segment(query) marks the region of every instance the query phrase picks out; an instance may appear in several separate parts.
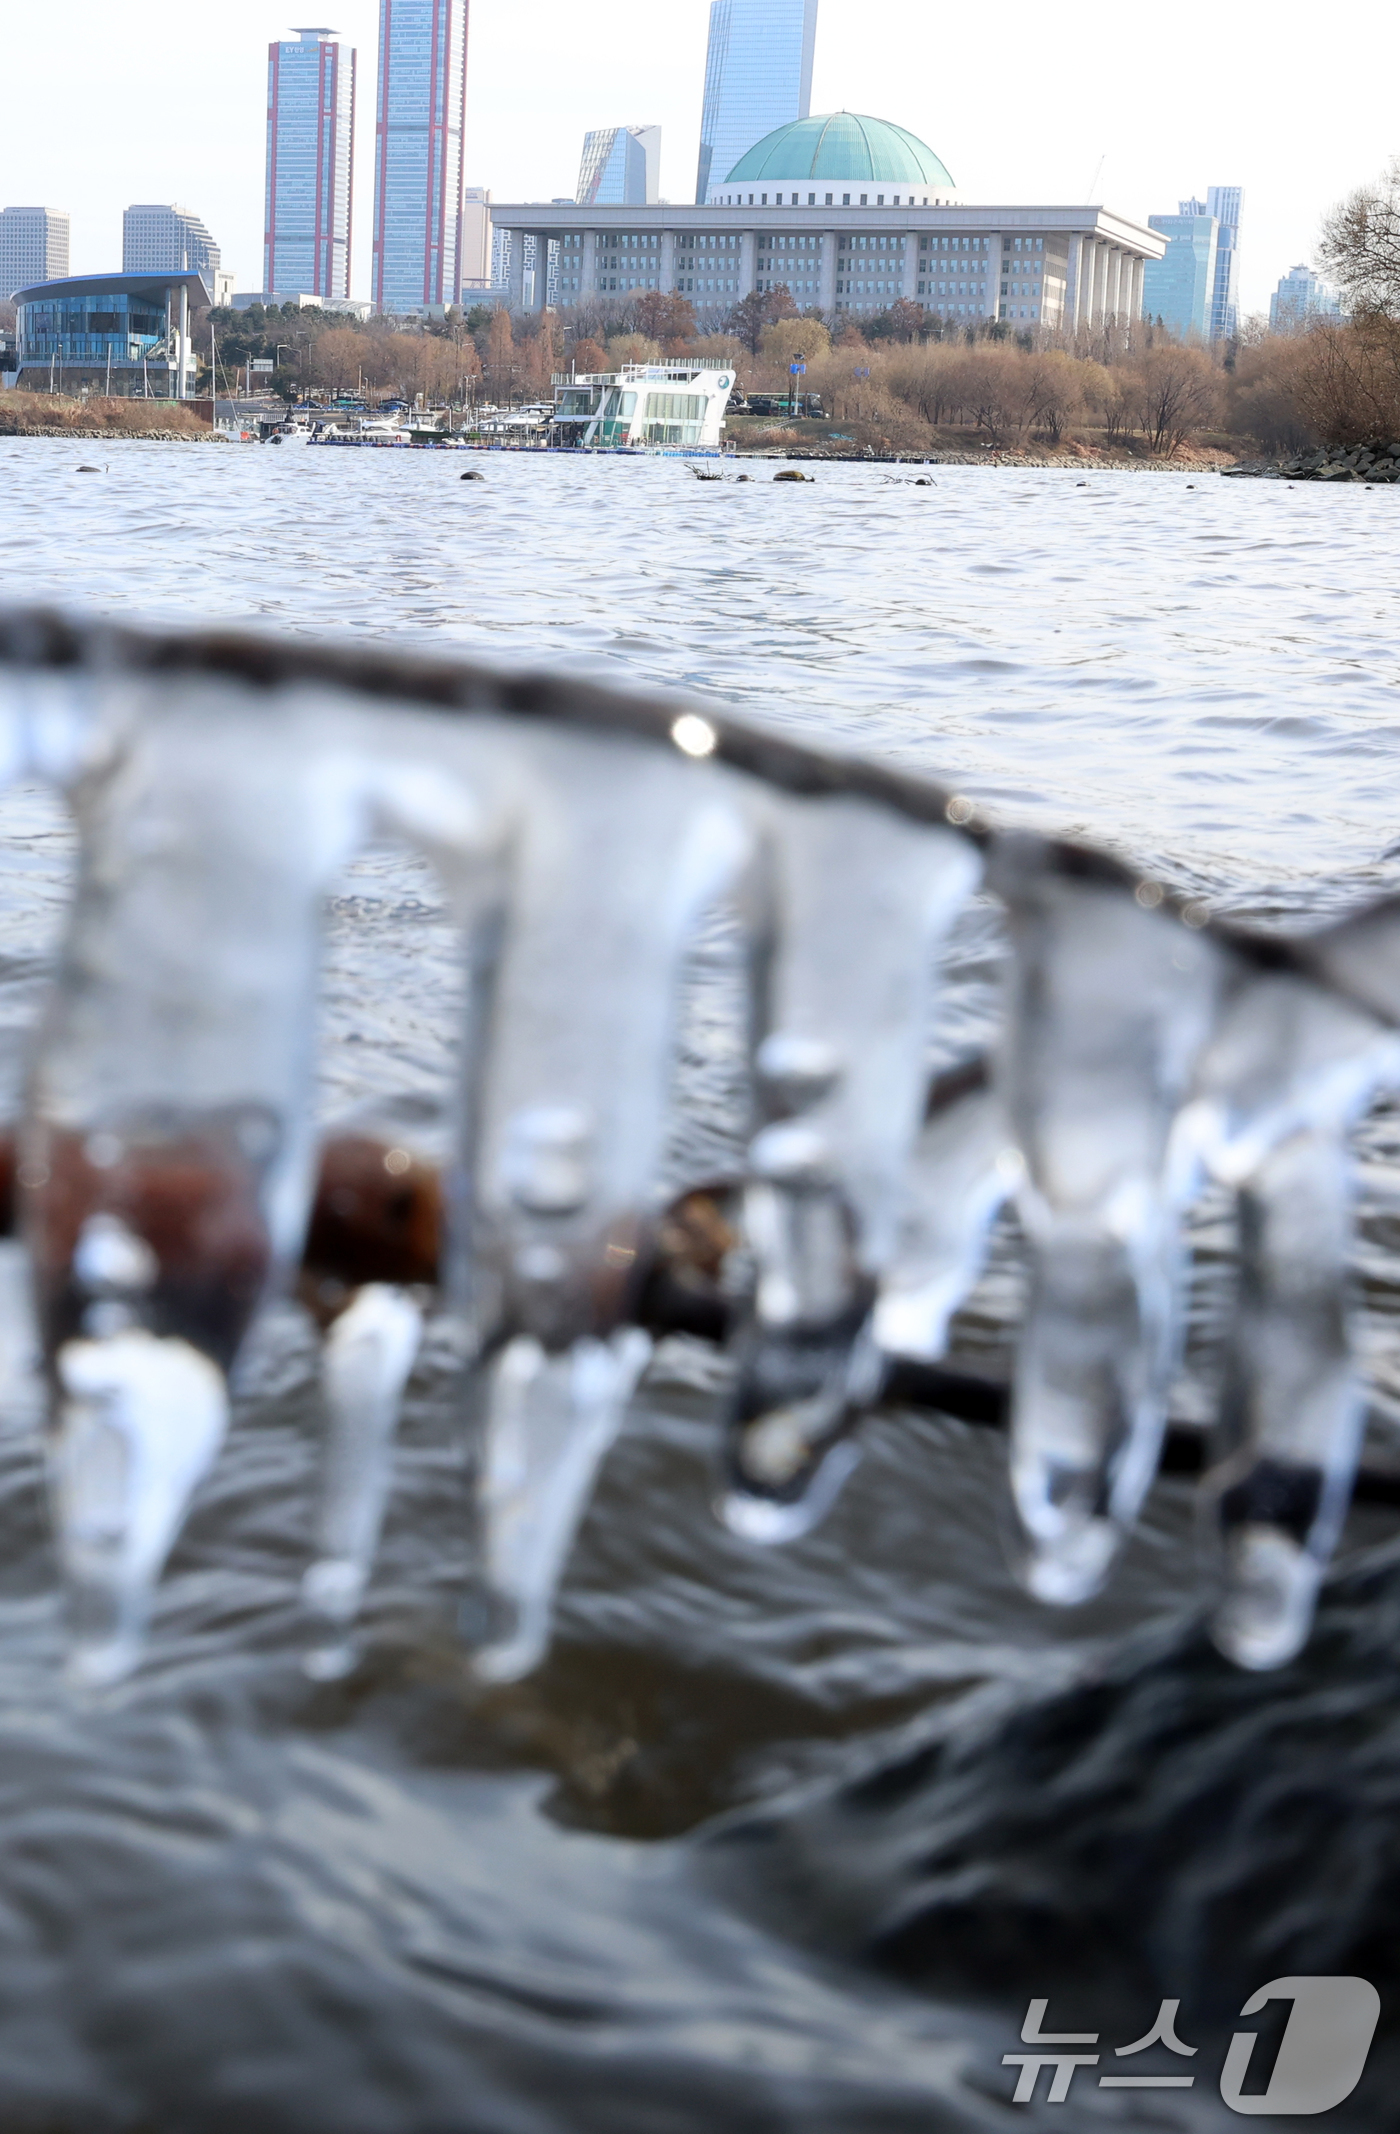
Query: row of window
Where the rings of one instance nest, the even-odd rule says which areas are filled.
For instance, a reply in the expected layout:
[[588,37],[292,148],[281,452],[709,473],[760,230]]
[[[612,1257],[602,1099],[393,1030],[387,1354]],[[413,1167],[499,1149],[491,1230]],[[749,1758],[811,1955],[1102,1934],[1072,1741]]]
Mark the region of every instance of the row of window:
[[960,282],[955,285],[950,283],[919,280],[917,284],[917,295],[942,296],[956,295],[985,297],[985,283]]
[[[730,206],[755,205],[766,206],[770,204],[767,192],[757,196],[749,192],[746,202],[743,194],[728,194],[716,203]],[[890,202],[895,208],[903,205],[907,207],[938,205],[940,200],[908,193],[902,196],[896,193]],[[802,204],[799,193],[793,191],[785,204],[783,193],[779,192],[773,196],[772,205],[781,207],[786,204],[796,207]],[[856,203],[849,191],[841,195],[841,205],[849,207]],[[812,191],[807,193],[805,204],[810,207],[818,205],[817,193]],[[826,192],[822,204],[829,207],[836,204],[834,194]],[[861,192],[857,203],[863,207],[871,204],[869,195]],[[873,204],[882,207],[886,205],[886,195],[881,193],[876,196]]]

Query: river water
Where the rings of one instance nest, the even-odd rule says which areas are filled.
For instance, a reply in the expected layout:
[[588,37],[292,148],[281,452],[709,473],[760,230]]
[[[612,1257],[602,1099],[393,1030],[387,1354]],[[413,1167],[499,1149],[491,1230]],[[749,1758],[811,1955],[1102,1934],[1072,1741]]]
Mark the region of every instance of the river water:
[[[431,1349],[414,1382],[363,1668],[346,1686],[310,1688],[296,1665],[316,1422],[310,1333],[287,1312],[269,1318],[246,1369],[238,1423],[164,1580],[149,1665],[124,1688],[84,1701],[65,1685],[33,1417],[12,1415],[0,1449],[0,2130],[109,2134],[690,2134],[713,2128],[847,2134],[1055,2125],[1193,2129],[1235,2124],[1217,2095],[1225,2043],[1246,1996],[1276,1976],[1358,1970],[1393,2003],[1400,1733],[1393,1714],[1400,1576],[1383,1515],[1358,1515],[1314,1645],[1279,1677],[1238,1676],[1205,1647],[1190,1489],[1164,1479],[1107,1597],[1067,1617],[1024,1600],[1003,1568],[997,1434],[939,1418],[881,1415],[836,1512],[806,1541],[766,1553],[726,1535],[710,1516],[715,1366],[697,1344],[667,1347],[635,1406],[571,1561],[551,1659],[522,1685],[475,1686],[453,1628],[467,1565],[467,1480],[450,1406],[451,1356]],[[0,440],[0,576],[5,596],[140,617],[365,635],[704,695],[824,741],[931,771],[1006,818],[1091,837],[1232,914],[1300,924],[1400,884],[1396,500],[1387,492],[1169,475],[996,470],[818,466],[809,485],[696,481],[682,464],[486,456],[473,483],[456,455]],[[333,909],[324,1073],[328,1114],[373,1088],[430,1087],[444,1074],[454,971],[433,888],[400,854],[368,854]],[[48,798],[8,800],[0,865],[0,1033],[9,1048],[42,989],[65,897],[72,843]],[[1081,2070],[1069,2109],[1009,2104],[1027,2001],[1049,1996],[1047,2027],[1131,2042],[1171,1997],[1197,2057],[1118,2063],[1198,2076],[1191,2090],[1103,2091]],[[1337,2126],[1391,2126],[1398,2026],[1387,2004],[1381,2043]],[[1373,1257],[1385,1260],[1394,1123],[1376,1121],[1367,1153]],[[969,998],[996,963],[985,916],[963,943]]]

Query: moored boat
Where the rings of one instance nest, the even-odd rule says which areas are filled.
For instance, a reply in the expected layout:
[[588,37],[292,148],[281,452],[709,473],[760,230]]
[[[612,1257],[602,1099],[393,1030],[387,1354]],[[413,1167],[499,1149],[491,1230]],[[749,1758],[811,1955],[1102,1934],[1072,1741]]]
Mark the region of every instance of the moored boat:
[[689,457],[718,455],[723,449],[724,412],[735,381],[731,369],[680,359],[667,362],[625,365],[619,371],[555,379],[555,402],[547,437],[551,448],[610,452],[683,453]]

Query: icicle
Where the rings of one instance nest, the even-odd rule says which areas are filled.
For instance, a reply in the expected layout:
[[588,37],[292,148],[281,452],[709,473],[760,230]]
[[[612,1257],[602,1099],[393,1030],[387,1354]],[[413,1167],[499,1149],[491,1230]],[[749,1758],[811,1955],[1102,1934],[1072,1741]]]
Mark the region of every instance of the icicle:
[[329,1425],[315,1538],[317,1556],[302,1582],[307,1608],[324,1624],[325,1639],[307,1655],[306,1671],[317,1679],[332,1679],[349,1671],[357,1655],[349,1630],[357,1615],[374,1557],[390,1481],[393,1439],[401,1401],[422,1333],[422,1306],[397,1286],[372,1282],[360,1288],[348,1308],[334,1321],[326,1337],[321,1378]]
[[1379,1086],[1400,1078],[1400,1047],[1370,1016],[1324,993],[1302,976],[1265,971],[1238,990],[1200,1066],[1197,1097],[1182,1123],[1217,1177],[1238,1191],[1240,1218],[1240,1290],[1232,1323],[1218,1459],[1206,1483],[1218,1524],[1225,1582],[1214,1631],[1223,1652],[1245,1666],[1273,1667],[1291,1658],[1307,1637],[1316,1592],[1344,1518],[1359,1450],[1362,1409],[1348,1342],[1347,1289],[1351,1220],[1350,1126]]
[[510,1681],[532,1670],[546,1651],[555,1590],[601,1463],[616,1436],[627,1403],[650,1353],[650,1341],[639,1329],[629,1327],[604,1340],[581,1337],[561,1354],[549,1355],[535,1336],[517,1336],[497,1357],[488,1376],[479,1497],[483,1533],[482,1552],[488,1603],[498,1621],[475,1655],[474,1666],[487,1680]]
[[1212,1022],[1225,962],[1199,931],[1160,911],[1162,891],[1147,881],[1133,893],[1115,869],[1018,837],[1001,845],[990,878],[1007,902],[1016,951],[1002,1064],[1006,1103],[1027,1168],[1018,1198],[1030,1261],[1030,1295],[1018,1352],[1012,1419],[1011,1476],[1027,1585],[1041,1599],[1071,1605],[1095,1592],[1155,1473],[1178,1334],[1181,1278],[1178,1210],[1189,1184],[1189,1167],[1172,1165],[1172,1128]]
[[947,831],[900,822],[863,801],[843,798],[794,804],[782,812],[774,840],[774,946],[767,990],[768,1029],[756,1051],[755,1072],[768,1122],[752,1142],[744,1215],[756,1273],[752,1315],[736,1337],[737,1378],[721,1516],[734,1530],[755,1539],[777,1541],[801,1533],[826,1511],[856,1456],[846,1436],[850,1420],[877,1396],[882,1372],[868,1321],[876,1287],[896,1248],[908,1158],[918,1132],[935,953],[939,936],[975,885],[980,865],[972,843]]
[[510,904],[492,982],[476,1109],[473,1286],[481,1338],[510,1343],[486,1384],[481,1506],[482,1550],[488,1579],[521,1627],[482,1664],[498,1672],[520,1671],[543,1650],[551,1589],[646,1347],[631,1337],[611,1340],[645,1269],[652,1223],[660,1213],[678,991],[685,950],[699,918],[748,862],[753,838],[723,773],[615,735],[606,747],[556,729],[536,753],[528,749],[509,873]]
[[241,688],[209,685],[155,698],[123,690],[105,756],[94,757],[77,796],[84,854],[62,972],[36,1060],[20,1167],[40,1318],[54,1386],[53,1466],[59,1550],[70,1579],[83,1669],[109,1679],[134,1659],[148,1592],[225,1427],[225,1375],[272,1273],[299,1244],[310,1174],[309,1079],[320,891],[361,816],[352,764],[330,765],[303,737],[291,708],[251,710]]
[[1250,1668],[1274,1667],[1293,1657],[1308,1635],[1317,1589],[1346,1514],[1359,1447],[1363,1408],[1347,1341],[1346,1289],[1350,1223],[1349,1164],[1337,1133],[1313,1131],[1293,1135],[1263,1161],[1240,1194],[1241,1275],[1222,1421],[1223,1458],[1209,1477],[1224,1558],[1225,1591],[1213,1624],[1216,1641],[1225,1655]]
[[180,1337],[159,1338],[137,1326],[96,1339],[69,1340],[59,1352],[60,1403],[49,1457],[60,1554],[69,1587],[73,1642],[72,1671],[78,1681],[97,1687],[125,1676],[139,1655],[151,1589],[174,1540],[190,1497],[216,1456],[227,1426],[228,1402],[224,1378],[208,1357]]
[[321,1388],[328,1426],[314,1533],[317,1557],[303,1578],[303,1599],[324,1633],[307,1658],[307,1671],[319,1680],[348,1673],[357,1656],[351,1631],[372,1566],[392,1471],[392,1447],[401,1401],[421,1338],[425,1303],[441,1276],[443,1256],[443,1198],[440,1168],[405,1144],[414,1135],[393,1128],[389,1113],[412,1108],[376,1106],[325,1144],[299,1284],[303,1301],[325,1328]]
[[873,1323],[875,1340],[882,1353],[933,1362],[944,1354],[950,1320],[977,1280],[996,1213],[1018,1185],[1024,1168],[998,1091],[991,1085],[985,1063],[977,1061],[938,1079],[930,1093],[925,1120],[909,1165],[909,1191],[894,1260],[881,1286]]

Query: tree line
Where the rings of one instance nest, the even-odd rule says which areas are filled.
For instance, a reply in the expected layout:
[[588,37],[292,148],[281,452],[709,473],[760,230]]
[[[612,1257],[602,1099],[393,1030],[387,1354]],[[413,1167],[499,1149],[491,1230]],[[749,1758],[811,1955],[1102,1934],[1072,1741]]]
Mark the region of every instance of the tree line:
[[412,325],[384,317],[349,326],[342,314],[287,306],[209,313],[222,390],[252,356],[275,361],[274,384],[290,398],[308,388],[462,406],[481,399],[503,404],[548,399],[556,375],[612,370],[629,361],[704,355],[734,368],[740,388],[780,393],[789,387],[791,361],[807,363],[802,385],[858,443],[914,450],[951,425],[993,446],[1031,442],[1053,447],[1079,436],[1167,455],[1206,435],[1283,451],[1305,444],[1400,438],[1400,159],[1382,178],[1338,204],[1324,222],[1318,262],[1344,292],[1349,309],[1343,321],[1309,321],[1301,331],[1270,335],[1256,320],[1233,342],[1188,346],[1157,323],[1078,330],[1016,329],[996,320],[954,324],[905,299],[859,322],[800,309],[785,287],[740,298],[714,331],[702,331],[689,300],[675,292],[638,291],[621,301],[591,298],[569,312],[516,315],[485,303]]

